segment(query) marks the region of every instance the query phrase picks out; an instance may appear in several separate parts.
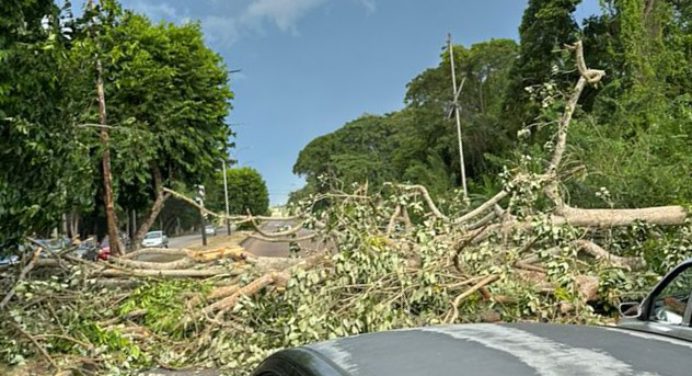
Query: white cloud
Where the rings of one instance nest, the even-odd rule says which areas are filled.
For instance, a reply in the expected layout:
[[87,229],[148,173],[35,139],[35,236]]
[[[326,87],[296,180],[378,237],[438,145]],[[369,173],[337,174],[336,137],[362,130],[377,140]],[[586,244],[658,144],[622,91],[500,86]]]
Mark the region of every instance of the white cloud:
[[[163,20],[179,23],[183,23],[199,19],[202,25],[207,40],[212,43],[228,46],[245,37],[264,33],[267,25],[273,25],[280,31],[298,35],[298,24],[308,13],[329,2],[334,2],[343,0],[208,0],[195,1],[194,6],[187,0],[123,0],[124,6],[145,14],[154,21]],[[376,11],[376,0],[352,0],[356,3],[364,7],[368,15]]]
[[376,4],[374,0],[358,0],[365,8],[368,15],[373,14],[376,10]]
[[131,2],[131,7],[138,11],[143,13],[153,20],[155,21],[162,20],[173,21],[177,20],[181,18],[177,10],[172,6],[164,2],[158,3],[151,3],[145,0],[138,0],[132,3]]
[[201,20],[202,27],[207,40],[211,43],[228,46],[233,44],[239,40],[241,36],[241,31],[240,31],[236,20],[232,18],[212,15],[203,17]]
[[284,32],[289,31],[295,33],[297,32],[296,24],[303,16],[311,10],[323,4],[326,0],[254,0],[246,9],[241,18],[242,22],[251,26],[255,26],[266,18],[277,25],[277,27]]

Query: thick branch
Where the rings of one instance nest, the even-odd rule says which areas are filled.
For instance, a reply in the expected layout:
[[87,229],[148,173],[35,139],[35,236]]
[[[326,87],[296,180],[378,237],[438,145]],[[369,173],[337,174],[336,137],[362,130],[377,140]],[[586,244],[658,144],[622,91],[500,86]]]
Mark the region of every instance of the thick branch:
[[578,102],[586,83],[594,84],[600,81],[606,72],[599,70],[588,69],[584,59],[582,42],[578,41],[572,46],[567,47],[575,51],[577,67],[580,73],[580,77],[565,107],[565,110],[558,124],[557,138],[552,158],[546,172],[548,179],[548,183],[545,188],[546,195],[555,203],[558,213],[564,207],[564,203],[559,193],[557,176],[557,172],[566,148],[567,136],[569,125]]
[[184,257],[178,260],[167,262],[157,262],[139,261],[135,261],[124,259],[120,259],[116,257],[112,257],[109,261],[134,269],[141,269],[164,270],[186,269],[196,264],[196,260],[186,257]]
[[275,238],[265,237],[260,235],[254,234],[250,234],[249,237],[252,238],[268,242],[298,242],[308,240],[310,240],[316,237],[318,235],[315,233],[307,235],[301,237],[291,238]]
[[302,260],[288,268],[280,272],[274,271],[269,272],[259,277],[251,282],[229,296],[214,303],[206,307],[202,311],[203,314],[208,315],[214,312],[219,311],[217,315],[217,320],[225,312],[233,308],[239,299],[243,296],[251,296],[255,294],[265,287],[272,284],[284,283],[290,278],[292,273],[300,269],[305,270],[313,267],[324,260],[324,253],[319,253]]
[[258,224],[253,216],[249,215],[248,217],[256,231],[265,237],[284,237],[292,235],[303,229],[304,221],[295,226],[289,229],[284,231],[272,232],[267,232],[263,230],[259,224]]
[[499,279],[499,276],[495,275],[490,275],[485,278],[473,286],[462,293],[455,298],[452,304],[453,313],[451,317],[448,322],[451,323],[455,322],[457,319],[459,314],[458,310],[458,306],[461,301],[475,292],[483,288],[487,285]]
[[622,257],[614,255],[592,242],[587,240],[578,240],[574,243],[579,249],[584,251],[595,257],[598,260],[602,260],[607,262],[613,266],[629,270],[640,269],[646,266],[645,262],[642,258],[636,257]]
[[437,207],[426,188],[421,185],[398,185],[401,189],[412,191],[416,191],[421,194],[426,202],[430,209],[436,217],[446,221],[450,219],[440,211]]
[[163,189],[161,172],[158,166],[152,164],[152,174],[154,186],[153,187],[155,194],[155,199],[147,215],[134,236],[131,243],[131,248],[136,251],[141,245],[142,241],[161,211],[167,198],[171,195],[164,193]]
[[508,195],[507,191],[503,190],[498,193],[490,199],[473,210],[465,214],[461,217],[455,220],[454,223],[460,224],[468,221],[483,213],[488,210],[492,208]]
[[139,277],[188,278],[200,278],[211,277],[221,275],[239,275],[246,271],[243,269],[236,269],[230,270],[219,268],[209,268],[207,269],[193,269],[171,270],[161,270],[139,269],[130,270],[108,269],[102,271],[97,274],[106,277],[124,277],[128,276]]
[[119,257],[119,259],[134,259],[140,256],[145,255],[155,255],[180,256],[182,257],[187,256],[190,251],[186,249],[179,249],[157,248],[144,248],[137,251],[131,252]]
[[228,216],[224,214],[214,212],[200,205],[192,199],[180,193],[168,188],[163,187],[163,191],[169,193],[173,196],[181,200],[198,209],[204,213],[222,219],[227,219],[236,223],[240,223],[249,222],[253,220],[266,220],[289,221],[301,218],[298,216],[274,217],[270,216],[242,216],[240,215]]
[[595,227],[602,228],[624,226],[628,226],[640,221],[657,225],[679,225],[683,224],[687,216],[686,210],[681,206],[663,206],[661,207],[653,207],[633,209],[584,209],[565,207],[561,212],[561,216],[557,216],[553,218],[553,224],[558,225],[563,224],[567,224],[578,227]]
[[398,218],[401,214],[401,205],[397,205],[390,219],[387,227],[386,234],[389,238],[394,231],[395,227]]

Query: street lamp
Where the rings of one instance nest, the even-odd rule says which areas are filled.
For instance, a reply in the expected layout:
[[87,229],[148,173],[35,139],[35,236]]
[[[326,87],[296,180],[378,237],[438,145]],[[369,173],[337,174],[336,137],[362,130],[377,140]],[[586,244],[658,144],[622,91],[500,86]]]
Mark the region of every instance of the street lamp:
[[222,162],[222,170],[224,186],[225,206],[226,219],[225,219],[227,230],[227,235],[231,236],[231,229],[229,215],[229,206],[228,187],[227,182],[226,165],[226,161],[225,158]]
[[200,184],[196,186],[196,194],[195,201],[201,206],[200,213],[200,220],[201,228],[202,242],[203,246],[207,246],[206,229],[206,215],[203,210],[204,206],[204,199],[206,194],[204,185]]

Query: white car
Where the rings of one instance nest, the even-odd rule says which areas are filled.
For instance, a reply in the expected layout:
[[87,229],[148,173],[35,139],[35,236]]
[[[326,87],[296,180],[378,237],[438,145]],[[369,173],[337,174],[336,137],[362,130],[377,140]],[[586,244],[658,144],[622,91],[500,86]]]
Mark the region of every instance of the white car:
[[205,233],[206,235],[215,236],[217,235],[217,231],[215,226],[211,225],[207,225],[206,227],[205,225]]
[[142,245],[143,247],[160,248],[168,248],[168,237],[161,231],[151,231],[146,234],[143,240]]

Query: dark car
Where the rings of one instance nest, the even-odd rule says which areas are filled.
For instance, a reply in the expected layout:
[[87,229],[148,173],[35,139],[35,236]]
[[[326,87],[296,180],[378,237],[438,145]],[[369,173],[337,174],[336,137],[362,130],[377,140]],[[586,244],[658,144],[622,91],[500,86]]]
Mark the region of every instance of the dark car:
[[692,260],[688,260],[663,278],[642,303],[623,304],[626,315],[618,327],[602,327],[527,323],[507,324],[474,324],[418,328],[360,335],[280,351],[268,357],[255,372],[254,376],[316,376],[333,375],[351,376],[490,375],[532,376],[536,375],[651,376],[655,375],[682,376],[692,375],[692,330],[691,326],[692,304],[689,298],[692,291]]

